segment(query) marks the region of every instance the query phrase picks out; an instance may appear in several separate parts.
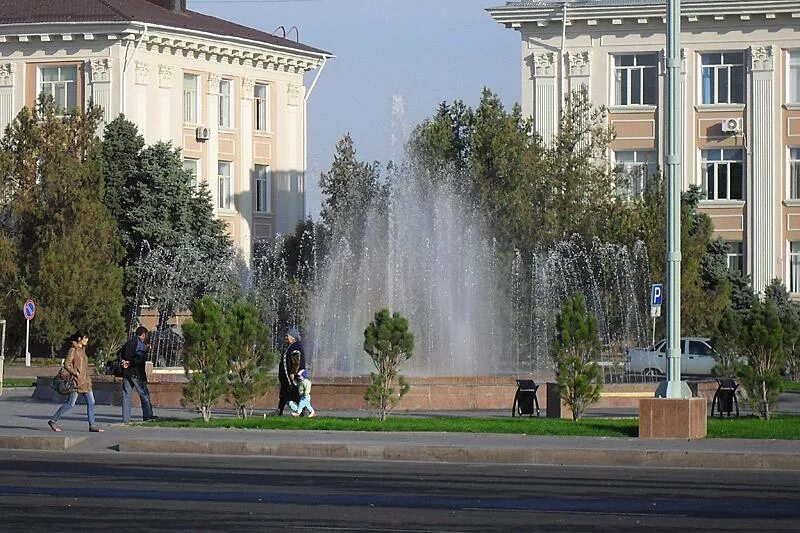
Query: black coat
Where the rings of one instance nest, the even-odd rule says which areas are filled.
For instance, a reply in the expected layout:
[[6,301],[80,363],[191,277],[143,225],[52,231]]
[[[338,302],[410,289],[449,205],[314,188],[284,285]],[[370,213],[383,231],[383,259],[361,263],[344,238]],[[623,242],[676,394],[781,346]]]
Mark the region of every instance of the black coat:
[[129,368],[123,368],[122,373],[123,377],[133,377],[146,382],[146,375],[145,364],[148,358],[147,348],[146,350],[137,349],[139,338],[134,336],[127,341],[123,354],[122,359],[130,362]]
[[281,391],[291,391],[296,389],[293,379],[294,375],[300,370],[305,368],[305,356],[301,341],[297,341],[292,344],[287,346],[281,353],[278,371],[278,375],[281,386]]

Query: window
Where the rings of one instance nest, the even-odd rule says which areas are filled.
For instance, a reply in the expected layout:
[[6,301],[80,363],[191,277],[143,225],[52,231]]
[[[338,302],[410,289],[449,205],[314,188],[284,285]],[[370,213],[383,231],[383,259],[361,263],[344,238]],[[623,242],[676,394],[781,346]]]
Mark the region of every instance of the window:
[[218,125],[223,128],[232,128],[232,113],[231,109],[232,105],[232,84],[231,80],[221,80],[219,86],[219,120]]
[[228,162],[220,161],[218,163],[218,177],[217,200],[217,208],[223,210],[233,210],[232,191],[232,163]]
[[689,341],[689,346],[688,353],[694,355],[699,355],[703,356],[712,355],[712,351],[709,346],[705,343],[700,341]]
[[800,50],[789,52],[788,71],[788,86],[787,101],[790,103],[800,103]]
[[183,164],[184,170],[192,174],[191,184],[194,189],[198,189],[200,181],[200,176],[199,172],[200,168],[199,164],[199,160],[195,159],[187,158],[183,160]]
[[184,122],[190,124],[197,124],[199,113],[198,109],[199,101],[198,97],[199,87],[199,76],[191,74],[184,74],[183,83],[183,99],[184,103],[183,118]]
[[800,199],[800,148],[791,148],[789,151],[789,199]]
[[615,104],[620,106],[633,105],[657,105],[657,54],[636,54],[633,55],[614,56]]
[[800,241],[792,241],[790,244],[789,263],[790,269],[789,292],[794,293],[800,292]]
[[256,204],[256,213],[271,213],[271,184],[270,167],[263,165],[255,165],[255,182]]
[[56,109],[60,112],[68,112],[77,106],[77,66],[42,67],[40,70],[40,93],[46,95],[53,97],[54,102]]
[[726,53],[701,54],[702,74],[702,104],[717,104],[744,103],[745,82],[744,71],[744,54],[740,52],[730,52]]
[[648,187],[652,185],[652,179],[657,170],[657,153],[654,151],[617,151],[615,154],[615,162],[622,167],[623,177],[628,184],[627,194],[633,198],[641,198]]
[[265,84],[255,84],[254,89],[255,113],[255,129],[258,131],[269,131],[270,127],[269,86]]
[[703,188],[707,193],[707,200],[744,200],[742,149],[716,149],[702,151],[702,162]]
[[744,272],[744,250],[742,241],[726,241],[727,249],[727,266],[730,271],[742,273]]

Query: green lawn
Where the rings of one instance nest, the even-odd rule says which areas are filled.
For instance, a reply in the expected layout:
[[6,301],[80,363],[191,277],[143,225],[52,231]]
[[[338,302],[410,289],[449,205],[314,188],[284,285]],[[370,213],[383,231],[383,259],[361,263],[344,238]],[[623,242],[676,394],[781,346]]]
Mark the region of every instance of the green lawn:
[[[207,424],[201,419],[184,420],[166,419],[148,423],[168,427],[194,427],[293,430],[372,431],[403,432],[445,432],[490,433],[567,436],[622,437],[638,437],[638,419],[608,419],[586,418],[576,423],[570,420],[539,418],[421,418],[398,417],[390,418],[382,423],[374,418],[340,418],[318,417],[314,419],[270,416],[266,418],[254,418],[243,420],[232,418],[214,418]],[[753,417],[743,417],[736,419],[725,419],[709,418],[708,423],[708,438],[792,439],[800,439],[800,416],[780,416],[770,421],[763,421]]]
[[784,380],[782,383],[782,388],[783,392],[789,392],[800,393],[800,382],[797,382]]
[[26,387],[32,387],[36,385],[36,378],[4,378],[3,383],[3,388]]

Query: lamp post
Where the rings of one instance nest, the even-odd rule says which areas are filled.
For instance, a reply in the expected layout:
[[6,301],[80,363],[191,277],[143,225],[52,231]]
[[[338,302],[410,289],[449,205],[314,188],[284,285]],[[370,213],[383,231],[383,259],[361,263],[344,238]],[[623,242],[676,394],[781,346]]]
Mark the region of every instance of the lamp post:
[[668,88],[667,93],[667,147],[666,170],[667,205],[666,223],[667,227],[666,250],[666,288],[667,310],[666,318],[667,380],[658,387],[656,396],[664,398],[691,398],[691,392],[687,384],[681,381],[681,349],[680,345],[681,331],[680,300],[681,256],[681,223],[680,216],[681,190],[683,181],[682,168],[683,109],[680,80],[681,72],[680,39],[681,24],[680,17],[680,0],[667,0],[667,54],[666,59]]

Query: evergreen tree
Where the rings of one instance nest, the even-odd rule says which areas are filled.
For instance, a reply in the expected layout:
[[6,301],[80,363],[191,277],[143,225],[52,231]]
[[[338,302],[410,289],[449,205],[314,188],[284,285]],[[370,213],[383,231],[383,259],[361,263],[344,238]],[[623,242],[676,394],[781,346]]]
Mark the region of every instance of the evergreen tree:
[[383,309],[376,313],[374,319],[366,328],[364,334],[364,350],[370,357],[378,372],[371,373],[371,382],[365,393],[365,399],[370,406],[376,408],[380,420],[384,421],[389,413],[409,390],[410,386],[399,372],[400,365],[413,356],[414,340],[413,334],[408,330],[408,321],[398,313],[391,314],[387,309]]
[[585,297],[577,292],[565,302],[556,318],[556,337],[551,349],[551,355],[556,365],[557,377],[561,399],[572,410],[573,420],[579,420],[587,407],[598,400],[603,383],[599,367],[596,362],[600,351],[600,342],[598,334],[597,319],[586,308]]
[[276,354],[269,349],[269,332],[261,320],[257,308],[251,304],[244,302],[238,302],[232,306],[226,317],[231,336],[229,357],[230,379],[229,395],[240,418],[247,418],[248,410],[252,410],[254,402],[266,393],[273,380],[271,370],[275,365],[277,359]]
[[230,349],[231,331],[220,306],[211,297],[203,297],[191,306],[192,319],[183,325],[184,340],[184,369],[189,382],[183,387],[182,406],[191,405],[198,409],[206,423],[211,419],[212,410],[228,390],[228,368],[226,355]]
[[333,162],[329,171],[321,174],[319,184],[324,197],[321,213],[322,220],[334,238],[346,238],[351,246],[358,249],[365,231],[367,216],[371,208],[384,206],[388,199],[388,186],[380,184],[380,174],[377,162],[370,164],[358,160],[351,135],[347,134],[337,143]]
[[[37,317],[32,326],[34,336],[54,348],[78,328],[87,331],[101,349],[107,350],[122,338],[121,295],[122,274],[118,265],[120,250],[114,221],[103,202],[105,189],[100,160],[100,144],[95,132],[102,116],[98,108],[89,108],[85,113],[78,109],[63,117],[57,115],[51,99],[43,97],[35,110],[24,108],[8,128],[2,141],[4,185],[4,237],[9,241],[4,256],[17,258],[15,297],[24,299],[31,297],[37,301]],[[27,250],[24,258],[16,250]]]
[[752,408],[760,418],[770,419],[777,403],[781,385],[780,373],[784,363],[784,350],[783,345],[784,333],[776,305],[769,300],[763,304],[757,300],[743,322],[739,343],[747,359],[748,364],[739,366],[738,375],[748,394],[748,398]]
[[790,378],[797,381],[800,374],[800,305],[791,300],[790,295],[783,282],[779,279],[774,279],[765,289],[765,301],[775,303],[784,334],[783,344],[786,361],[786,371]]

